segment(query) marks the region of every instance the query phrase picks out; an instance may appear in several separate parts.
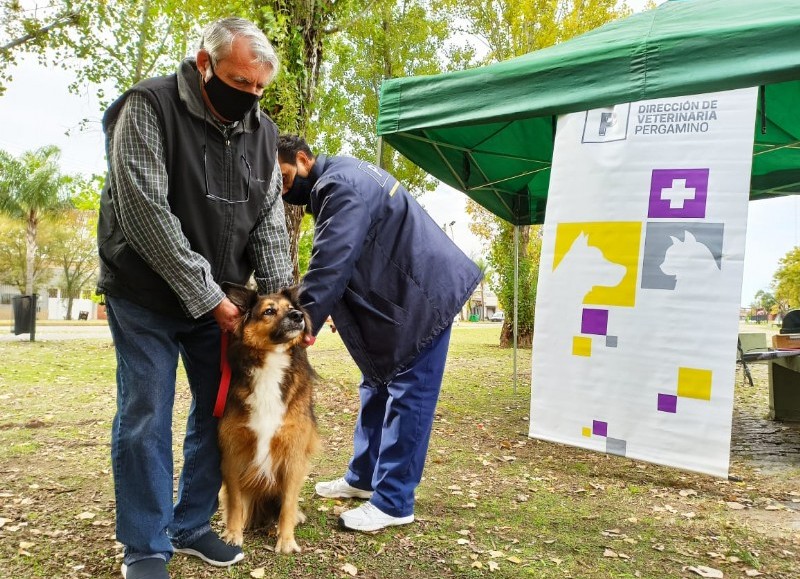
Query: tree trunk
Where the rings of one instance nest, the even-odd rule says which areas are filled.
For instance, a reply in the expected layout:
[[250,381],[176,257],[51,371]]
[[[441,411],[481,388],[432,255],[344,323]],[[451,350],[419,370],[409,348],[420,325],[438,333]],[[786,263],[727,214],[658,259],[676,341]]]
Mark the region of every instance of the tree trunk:
[[[507,320],[503,322],[500,339],[500,347],[509,348],[513,347],[513,324]],[[517,344],[519,348],[529,349],[532,347],[533,331],[529,329],[520,327],[518,330],[518,335]]]
[[485,284],[482,277],[480,284],[481,300],[482,308],[481,317],[481,321],[486,320],[486,308],[484,290]]
[[38,218],[35,210],[30,210],[26,225],[26,260],[25,283],[25,294],[30,296],[33,292],[34,272],[36,249],[36,234]]
[[304,207],[288,204],[284,204],[286,226],[289,239],[290,258],[292,262],[294,283],[296,284],[300,281],[298,256],[299,248],[300,226],[304,213]]
[[72,320],[72,316],[71,314],[74,301],[74,297],[70,294],[67,300],[67,305],[66,320]]

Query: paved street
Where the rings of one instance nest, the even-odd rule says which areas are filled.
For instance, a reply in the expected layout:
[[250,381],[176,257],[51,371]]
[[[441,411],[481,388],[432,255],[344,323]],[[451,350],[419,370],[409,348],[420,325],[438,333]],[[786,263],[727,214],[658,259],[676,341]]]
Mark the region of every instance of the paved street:
[[[49,324],[37,324],[35,335],[35,341],[57,341],[83,339],[100,339],[111,340],[111,335],[107,325],[53,325]],[[11,322],[7,320],[3,320],[0,324],[0,342],[23,341],[30,341],[30,334],[24,334],[17,336],[13,335]]]

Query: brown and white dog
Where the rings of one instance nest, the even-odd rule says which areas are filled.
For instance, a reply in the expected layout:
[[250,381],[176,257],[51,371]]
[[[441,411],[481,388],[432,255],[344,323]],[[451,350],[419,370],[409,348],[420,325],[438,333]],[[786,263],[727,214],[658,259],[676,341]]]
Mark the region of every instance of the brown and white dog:
[[311,457],[319,445],[313,406],[313,386],[317,375],[309,364],[303,341],[304,335],[311,332],[309,319],[297,303],[297,288],[288,288],[274,294],[262,295],[243,287],[225,283],[223,288],[231,301],[243,312],[237,328],[230,338],[228,356],[231,369],[231,381],[224,413],[219,422],[219,440],[223,486],[220,495],[226,529],[222,537],[231,544],[243,545],[243,530],[273,524],[277,518],[277,542],[275,550],[280,553],[300,552],[294,533],[295,525],[306,521],[298,506],[298,500]]

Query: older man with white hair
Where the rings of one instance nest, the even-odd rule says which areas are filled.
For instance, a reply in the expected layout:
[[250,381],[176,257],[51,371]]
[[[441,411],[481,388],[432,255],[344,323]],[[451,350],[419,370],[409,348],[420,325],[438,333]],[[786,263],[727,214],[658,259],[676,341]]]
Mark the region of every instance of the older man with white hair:
[[[293,282],[281,194],[281,174],[277,164],[277,129],[257,104],[278,70],[278,59],[269,41],[251,21],[230,17],[213,23],[205,29],[197,57],[183,60],[176,74],[145,80],[130,89],[111,105],[103,118],[109,169],[101,204],[97,238],[102,267],[97,292],[104,294],[117,356],[117,410],[112,429],[112,460],[116,498],[116,537],[125,546],[122,573],[127,579],[168,579],[167,563],[175,551],[195,555],[214,566],[228,566],[244,558],[240,547],[226,544],[210,527],[221,483],[216,418],[212,417],[220,376],[221,331],[232,330],[239,311],[219,287],[223,281],[245,284],[253,275],[261,291],[270,292]],[[184,463],[180,478],[177,503],[173,505],[172,417],[178,356],[187,373],[192,399],[183,447]]]

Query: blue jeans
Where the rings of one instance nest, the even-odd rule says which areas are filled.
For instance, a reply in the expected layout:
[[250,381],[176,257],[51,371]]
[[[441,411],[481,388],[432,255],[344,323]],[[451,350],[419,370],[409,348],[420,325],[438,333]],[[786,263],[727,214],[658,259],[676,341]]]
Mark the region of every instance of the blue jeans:
[[395,517],[404,517],[414,513],[414,491],[421,480],[449,346],[451,326],[448,326],[405,368],[389,384],[371,384],[364,378],[359,388],[361,405],[354,436],[354,453],[344,478],[352,487],[375,491],[369,501],[385,513]]
[[[120,298],[107,296],[107,313],[117,355],[117,412],[113,422],[111,450],[116,502],[116,537],[125,547],[124,563],[129,565],[143,558],[158,557],[169,560],[175,547],[186,547],[210,529],[210,518],[217,508],[217,497],[221,484],[220,460],[217,439],[217,420],[212,415],[220,377],[220,329],[213,318],[198,320],[173,318],[159,314]],[[192,397],[183,448],[184,464],[179,483],[177,503],[173,506],[172,420],[177,364],[180,354],[187,374]]]

